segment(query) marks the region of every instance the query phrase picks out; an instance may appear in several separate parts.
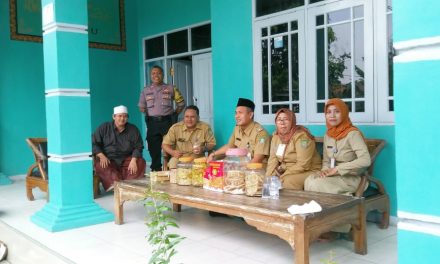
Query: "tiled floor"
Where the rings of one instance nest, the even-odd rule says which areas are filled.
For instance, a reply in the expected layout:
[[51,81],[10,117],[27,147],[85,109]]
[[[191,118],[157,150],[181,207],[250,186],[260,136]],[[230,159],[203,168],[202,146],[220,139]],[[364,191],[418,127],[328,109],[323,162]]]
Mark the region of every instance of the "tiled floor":
[[[26,199],[24,183],[24,177],[16,176],[12,185],[0,186],[0,220],[34,239],[49,249],[76,263],[125,263],[147,263],[150,253],[150,249],[145,238],[147,230],[144,224],[145,210],[141,204],[133,202],[127,202],[124,207],[125,224],[118,226],[112,222],[54,233],[48,232],[30,222],[29,217],[42,208],[46,202],[43,194],[34,189],[34,195],[37,200],[31,202]],[[236,218],[209,217],[206,211],[183,207],[183,212],[177,215],[180,228],[177,232],[187,238],[177,247],[178,253],[173,259],[172,263],[184,263],[188,264],[207,263],[213,264],[220,263],[256,264],[267,263],[279,264],[286,263],[293,264],[293,253],[288,243],[276,237],[259,231]],[[393,225],[386,230],[380,230],[371,222],[368,226],[368,254],[363,256],[353,253],[353,243],[343,240],[326,243],[316,242],[311,245],[311,263],[324,263],[323,259],[329,259],[330,252],[335,253],[334,261],[339,264],[348,263],[352,264],[397,263],[397,252],[396,229]],[[113,194],[107,194],[95,200],[99,204],[109,211],[113,212]]]

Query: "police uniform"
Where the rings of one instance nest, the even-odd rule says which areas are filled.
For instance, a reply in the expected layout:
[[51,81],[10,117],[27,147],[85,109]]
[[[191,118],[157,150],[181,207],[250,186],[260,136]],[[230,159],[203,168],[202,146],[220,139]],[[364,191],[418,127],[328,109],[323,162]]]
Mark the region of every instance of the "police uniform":
[[371,164],[371,159],[366,145],[364,139],[359,131],[350,131],[347,136],[339,140],[332,138],[325,134],[324,140],[323,159],[322,170],[325,170],[331,167],[331,159],[334,158],[336,167],[338,171],[338,175],[326,177],[320,177],[317,175],[312,175],[307,178],[305,182],[305,190],[329,193],[352,195],[356,190],[359,185],[361,179],[360,176]]
[[[253,121],[243,130],[239,125],[235,127],[227,145],[232,148],[247,148],[252,158],[257,154],[268,156],[270,149],[270,137],[266,130],[258,123]],[[264,159],[263,163],[266,163],[268,159]]]
[[[186,126],[183,121],[181,121],[173,125],[165,136],[163,140],[163,144],[171,145],[175,149],[183,153],[183,156],[191,156],[195,158],[201,157],[205,155],[203,148],[209,147],[210,149],[214,148],[216,144],[216,140],[213,132],[210,126],[206,123],[202,121],[198,121],[195,128],[193,130],[189,130]],[[178,160],[172,156],[168,164],[169,168],[176,168]],[[198,154],[197,155],[193,153],[193,147],[196,143],[202,147],[202,153]]]
[[295,133],[287,144],[283,144],[279,136],[274,134],[271,141],[270,156],[268,162],[266,173],[267,176],[276,175],[276,169],[278,168],[282,171],[284,171],[280,176],[283,187],[289,189],[304,190],[304,182],[306,178],[314,172],[321,170],[321,158],[315,147],[315,142],[303,130]]
[[179,112],[185,107],[184,99],[179,90],[171,85],[165,84],[158,85],[152,84],[152,85],[145,87],[142,91],[140,95],[138,106],[146,109],[145,115],[145,119],[147,126],[147,136],[146,136],[149,152],[152,159],[151,168],[152,171],[156,171],[161,170],[161,148],[163,136],[166,134],[173,123],[174,117],[173,101],[176,101],[176,111]]

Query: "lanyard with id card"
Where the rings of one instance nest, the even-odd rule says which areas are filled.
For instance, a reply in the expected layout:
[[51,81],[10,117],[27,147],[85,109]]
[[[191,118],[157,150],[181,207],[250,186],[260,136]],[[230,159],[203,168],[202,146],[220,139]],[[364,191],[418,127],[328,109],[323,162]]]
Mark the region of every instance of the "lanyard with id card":
[[283,157],[284,155],[285,150],[286,148],[286,144],[279,144],[276,152],[276,156]]
[[337,152],[338,152],[336,147],[335,145],[332,149],[332,152],[333,154],[330,160],[330,168],[335,168],[336,164],[335,157],[334,157]]

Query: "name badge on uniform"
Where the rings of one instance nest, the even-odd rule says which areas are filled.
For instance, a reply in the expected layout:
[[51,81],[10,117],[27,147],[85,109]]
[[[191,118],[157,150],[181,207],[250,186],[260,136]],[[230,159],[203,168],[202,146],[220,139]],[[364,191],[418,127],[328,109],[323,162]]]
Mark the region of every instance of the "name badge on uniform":
[[335,168],[335,158],[331,158],[330,161],[330,168]]
[[185,142],[185,139],[183,138],[178,138],[178,141],[181,142]]
[[276,155],[282,157],[285,151],[286,145],[287,144],[279,144],[276,152]]

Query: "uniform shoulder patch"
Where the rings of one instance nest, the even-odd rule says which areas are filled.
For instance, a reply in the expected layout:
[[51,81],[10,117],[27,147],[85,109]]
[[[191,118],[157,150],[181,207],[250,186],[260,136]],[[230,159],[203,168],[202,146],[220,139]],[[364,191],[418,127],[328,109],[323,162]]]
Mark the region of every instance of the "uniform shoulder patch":
[[300,142],[301,147],[305,149],[306,148],[309,146],[310,142],[310,140],[308,139],[301,139]]

